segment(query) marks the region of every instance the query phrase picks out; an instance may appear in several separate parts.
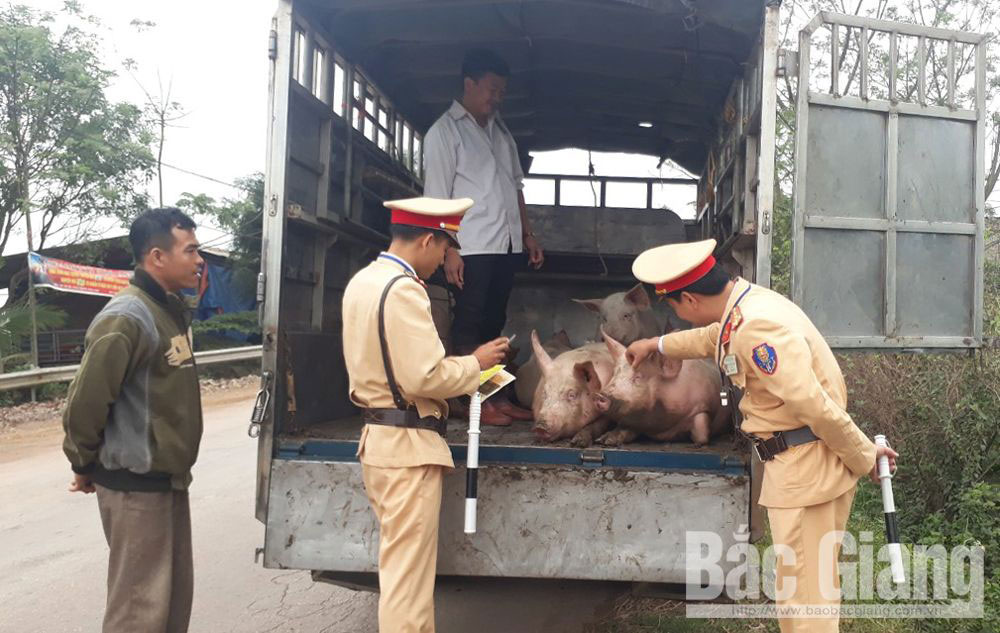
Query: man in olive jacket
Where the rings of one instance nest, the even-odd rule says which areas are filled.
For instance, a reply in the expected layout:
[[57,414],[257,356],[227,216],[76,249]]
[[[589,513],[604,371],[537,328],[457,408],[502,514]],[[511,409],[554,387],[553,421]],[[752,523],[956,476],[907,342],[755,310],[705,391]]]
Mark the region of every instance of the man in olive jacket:
[[153,209],[134,220],[128,236],[138,265],[130,285],[109,301],[88,327],[82,364],[70,388],[63,424],[65,431],[64,450],[74,474],[70,492],[97,493],[99,511],[110,552],[104,633],[147,632],[183,633],[188,629],[193,591],[193,568],[188,488],[202,433],[202,419],[199,386],[190,337],[190,310],[179,291],[197,287],[204,262],[199,254],[194,221],[177,209]]

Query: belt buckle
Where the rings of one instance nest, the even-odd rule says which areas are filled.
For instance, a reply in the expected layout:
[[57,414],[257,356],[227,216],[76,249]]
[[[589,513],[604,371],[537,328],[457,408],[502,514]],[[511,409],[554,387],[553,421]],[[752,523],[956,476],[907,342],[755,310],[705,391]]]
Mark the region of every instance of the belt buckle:
[[772,439],[775,440],[775,448],[776,450],[772,453],[772,457],[777,454],[783,452],[789,448],[786,440],[785,440],[783,432],[780,431],[775,433]]
[[759,460],[765,462],[772,460],[775,456],[769,452],[764,444],[764,440],[755,437],[753,446]]

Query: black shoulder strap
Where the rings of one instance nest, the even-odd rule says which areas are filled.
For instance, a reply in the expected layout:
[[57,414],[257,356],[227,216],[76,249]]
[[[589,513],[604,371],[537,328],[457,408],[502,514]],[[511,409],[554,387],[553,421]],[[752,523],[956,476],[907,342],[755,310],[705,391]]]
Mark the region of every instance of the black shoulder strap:
[[403,274],[391,279],[386,286],[381,296],[378,311],[378,329],[382,358],[388,384],[397,408],[401,410],[406,410],[409,406],[406,400],[402,396],[394,375],[385,332],[385,327],[384,310],[387,297],[392,286],[399,280],[409,277],[409,275]]

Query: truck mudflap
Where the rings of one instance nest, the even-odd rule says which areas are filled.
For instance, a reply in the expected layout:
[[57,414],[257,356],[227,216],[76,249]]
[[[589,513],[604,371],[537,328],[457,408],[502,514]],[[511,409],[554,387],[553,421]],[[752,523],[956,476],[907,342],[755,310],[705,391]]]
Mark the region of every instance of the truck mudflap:
[[[689,536],[698,541],[697,533],[711,532],[721,545],[722,559],[716,562],[725,573],[738,563],[724,561],[726,551],[746,533],[750,499],[748,462],[741,455],[713,450],[578,449],[563,447],[482,446],[480,452],[478,532],[470,536],[463,533],[464,467],[445,474],[441,516],[438,569],[440,575],[577,579],[667,583],[687,583]],[[265,567],[361,573],[377,571],[378,528],[363,488],[360,465],[354,455],[358,442],[318,440],[283,443],[273,464],[264,558]],[[451,446],[456,465],[465,462],[465,446]]]

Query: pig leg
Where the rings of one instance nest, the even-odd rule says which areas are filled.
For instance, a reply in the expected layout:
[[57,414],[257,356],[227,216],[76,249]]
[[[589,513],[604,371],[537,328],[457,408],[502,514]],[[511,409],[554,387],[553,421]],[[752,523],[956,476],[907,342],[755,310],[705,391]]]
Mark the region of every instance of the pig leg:
[[696,447],[708,446],[711,435],[711,426],[712,418],[708,413],[703,412],[695,415],[692,421],[691,429],[690,433],[692,441]]
[[608,432],[597,439],[597,442],[605,446],[619,446],[634,441],[638,436],[637,432],[627,429],[617,429]]
[[600,417],[586,426],[575,434],[571,440],[571,445],[575,447],[585,448],[591,446],[596,438],[602,435],[608,430],[612,423],[610,419],[604,417]]

